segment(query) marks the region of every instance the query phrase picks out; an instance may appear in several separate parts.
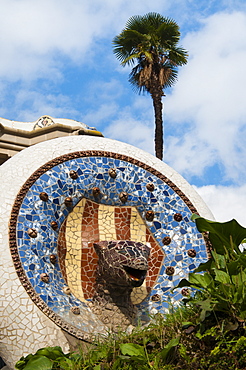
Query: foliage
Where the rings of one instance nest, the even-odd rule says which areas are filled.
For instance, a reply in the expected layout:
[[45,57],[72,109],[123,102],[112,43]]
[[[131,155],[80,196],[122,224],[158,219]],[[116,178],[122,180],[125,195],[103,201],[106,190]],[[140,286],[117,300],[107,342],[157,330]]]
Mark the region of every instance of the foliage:
[[113,39],[113,50],[115,55],[120,61],[123,66],[129,65],[133,67],[129,77],[129,81],[137,92],[147,92],[151,94],[155,113],[155,144],[156,156],[161,160],[163,155],[163,130],[162,107],[162,97],[164,96],[163,89],[170,87],[176,82],[178,73],[178,67],[187,63],[188,54],[183,48],[178,46],[180,35],[179,27],[176,22],[157,13],[149,13],[143,16],[131,16],[122,32]]
[[[107,339],[94,343],[92,347],[87,353],[83,352],[79,354],[70,353],[65,355],[59,347],[50,347],[40,350],[36,354],[21,358],[16,365],[17,369],[24,370],[69,370],[112,370],[131,370],[148,369],[157,370],[161,369],[168,370],[227,370],[246,369],[246,342],[245,331],[225,331],[218,323],[205,331],[201,334],[195,326],[191,331],[191,322],[199,318],[199,308],[189,303],[188,307],[183,305],[165,317],[159,314],[153,317],[151,324],[147,327],[134,330],[130,335],[122,334],[118,337],[111,336]],[[39,359],[36,363],[37,354]]]
[[179,27],[173,19],[167,18],[157,13],[149,13],[143,16],[134,16],[129,19],[124,30],[117,36],[113,39],[114,51],[115,55],[121,62],[123,66],[128,65],[135,66],[130,74],[130,81],[137,90],[151,92],[151,88],[154,69],[162,89],[172,86],[177,78],[177,67],[187,63],[187,52],[182,48],[178,46],[180,36]]
[[64,354],[60,346],[54,347],[48,347],[40,349],[34,354],[30,354],[25,357],[21,357],[21,359],[16,363],[15,367],[20,370],[55,370],[53,369],[59,370],[63,370],[76,369],[76,365],[80,359],[80,355],[74,353]]
[[245,369],[246,363],[246,337],[243,336],[238,339],[227,342],[219,342],[211,352],[209,356],[201,360],[201,364],[204,368],[208,368],[212,370],[217,370],[226,369],[230,370],[241,369]]
[[199,291],[194,298],[187,299],[186,302],[191,301],[201,307],[201,322],[211,314],[215,314],[224,315],[228,320],[228,327],[238,327],[246,318],[246,255],[245,250],[241,251],[239,246],[246,237],[246,229],[241,226],[235,219],[228,222],[222,223],[207,220],[194,214],[193,219],[195,220],[198,230],[203,233],[208,231],[209,239],[211,246],[211,258],[206,262],[201,264],[194,272],[189,274],[188,280],[182,279],[177,287],[192,287]]
[[185,298],[183,303],[177,308],[170,307],[170,313],[164,316],[160,314],[153,316],[149,325],[143,328],[137,328],[130,334],[121,333],[116,337],[112,334],[105,340],[95,342],[87,352],[64,354],[60,347],[49,347],[38,350],[35,354],[22,357],[15,367],[20,370],[110,370],[135,370],[144,369],[160,370],[233,370],[246,369],[246,362],[245,297],[245,273],[246,269],[245,252],[241,250],[239,246],[246,236],[246,230],[234,220],[226,223],[220,223],[209,221],[197,216],[193,216],[199,231],[203,233],[208,232],[211,245],[211,257],[208,262],[201,264],[194,273],[190,274],[189,279],[180,281],[179,287],[186,286],[197,289],[194,297]]
[[178,46],[180,36],[179,27],[175,21],[169,18],[164,17],[157,13],[149,13],[143,16],[134,16],[129,19],[124,30],[117,36],[113,39],[114,51],[116,56],[121,62],[123,66],[128,65],[135,66],[130,74],[130,81],[137,90],[151,92],[153,83],[154,75],[158,76],[158,81],[161,88],[171,87],[177,78],[177,67],[187,63],[187,52],[182,48]]

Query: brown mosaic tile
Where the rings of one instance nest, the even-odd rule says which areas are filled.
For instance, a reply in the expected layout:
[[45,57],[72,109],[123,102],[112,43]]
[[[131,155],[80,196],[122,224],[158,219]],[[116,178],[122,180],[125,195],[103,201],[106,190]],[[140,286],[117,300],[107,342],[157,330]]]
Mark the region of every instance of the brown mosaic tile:
[[58,260],[59,262],[63,277],[67,284],[67,277],[65,264],[66,252],[66,239],[65,235],[66,229],[66,220],[65,220],[60,229],[58,238],[57,249]]
[[115,210],[115,222],[116,236],[117,240],[130,240],[131,237],[130,232],[131,211],[131,208],[126,208],[124,207],[120,208],[116,207]]
[[94,250],[93,243],[99,240],[98,218],[98,214],[99,204],[96,203],[89,200],[87,200],[85,204],[82,220],[81,238],[82,242],[82,250],[81,273],[81,278],[82,288],[84,295],[85,299],[91,298],[94,292],[95,276],[96,267],[98,259],[96,252]]

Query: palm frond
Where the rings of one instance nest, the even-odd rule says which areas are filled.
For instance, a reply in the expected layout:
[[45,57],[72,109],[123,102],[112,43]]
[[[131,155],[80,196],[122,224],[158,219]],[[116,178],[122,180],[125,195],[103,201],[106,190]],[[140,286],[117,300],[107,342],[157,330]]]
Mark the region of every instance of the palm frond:
[[152,12],[142,16],[138,15],[130,17],[126,24],[125,29],[117,36],[113,39],[114,53],[124,67],[126,65],[131,65],[133,68],[129,76],[129,81],[135,90],[139,92],[150,91],[153,84],[159,83],[160,88],[164,89],[171,86],[176,82],[178,73],[177,67],[187,63],[188,54],[186,50],[178,46],[180,35],[179,26],[173,19],[164,17],[158,13]]
[[[125,30],[119,35],[114,38],[113,41],[114,48],[113,51],[117,58],[118,59],[120,60],[123,65],[128,63],[128,60],[132,60],[134,58],[138,58],[141,53],[145,52],[146,48],[143,46],[150,41],[148,39],[145,35],[140,34],[138,31],[134,30]],[[148,58],[150,57],[146,55]]]
[[121,62],[122,65],[124,66],[128,64],[129,65],[133,65],[135,64],[137,59],[140,57],[140,53],[135,53],[137,54],[132,54],[130,55]]
[[139,82],[139,75],[138,73],[133,76],[129,75],[129,79],[128,80],[132,86],[134,92],[141,94],[143,94],[148,91],[145,85],[140,85]]
[[179,28],[177,24],[175,23],[164,23],[157,29],[156,33],[157,32],[160,42],[160,44],[166,47],[166,45],[175,45],[179,42],[180,36]]
[[188,60],[188,53],[184,48],[180,47],[177,47],[170,49],[169,54],[169,59],[173,61],[179,66],[186,64],[187,64]]
[[176,23],[170,18],[164,17],[158,13],[152,12],[150,12],[143,16],[142,17],[142,21],[148,28],[157,29],[163,24],[169,24]]

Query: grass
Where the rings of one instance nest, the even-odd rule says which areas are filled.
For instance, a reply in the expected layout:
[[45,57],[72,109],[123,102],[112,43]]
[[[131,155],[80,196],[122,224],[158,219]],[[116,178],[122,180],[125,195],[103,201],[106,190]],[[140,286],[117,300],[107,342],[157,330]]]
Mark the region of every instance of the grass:
[[64,354],[60,347],[49,347],[39,350],[36,354],[21,358],[15,366],[21,370],[96,370],[143,370],[148,369],[157,370],[161,369],[170,370],[231,370],[246,369],[246,339],[245,320],[235,324],[230,323],[231,317],[223,314],[210,313],[201,323],[200,314],[201,310],[199,306],[189,303],[176,309],[171,309],[169,314],[164,316],[160,314],[155,315],[148,326],[136,328],[130,333],[109,334],[107,338],[95,340],[93,344],[85,350],[75,353]]
[[157,370],[161,369],[172,370],[219,370],[228,369],[226,370],[246,369],[246,345],[245,328],[244,323],[239,327],[233,330],[226,330],[227,317],[223,317],[217,318],[212,315],[206,319],[203,323],[199,322],[200,311],[197,307],[191,306],[187,307],[183,306],[163,317],[160,313],[153,317],[151,324],[144,328],[135,328],[131,334],[120,333],[117,337],[111,335],[102,341],[98,341],[94,343],[94,348],[85,353],[81,353],[72,369],[75,370],[85,369],[90,370],[126,369],[133,370],[140,370],[150,369]]

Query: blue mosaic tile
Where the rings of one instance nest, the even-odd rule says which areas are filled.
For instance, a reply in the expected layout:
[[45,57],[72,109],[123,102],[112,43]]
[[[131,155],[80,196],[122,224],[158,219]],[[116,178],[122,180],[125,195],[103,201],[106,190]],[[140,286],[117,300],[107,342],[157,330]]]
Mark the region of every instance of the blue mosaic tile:
[[[52,265],[49,259],[51,253],[56,253],[58,232],[60,227],[70,211],[64,204],[64,199],[69,196],[73,196],[73,207],[84,197],[95,201],[92,192],[93,187],[101,188],[100,203],[107,205],[122,206],[119,196],[120,192],[124,191],[128,193],[128,199],[124,206],[135,206],[144,219],[147,210],[153,210],[155,214],[153,221],[146,223],[166,255],[156,284],[153,288],[149,297],[145,301],[138,305],[140,311],[145,312],[147,307],[150,311],[153,307],[161,312],[166,310],[168,301],[179,301],[182,297],[179,291],[171,294],[171,289],[177,285],[182,276],[194,270],[199,264],[207,259],[206,249],[202,235],[197,231],[194,223],[190,221],[191,211],[177,193],[159,178],[140,167],[122,160],[104,157],[85,157],[71,160],[55,166],[40,176],[30,188],[23,200],[19,213],[17,228],[17,236],[20,259],[23,267],[33,287],[42,300],[53,310],[64,316],[72,306],[85,304],[72,295],[68,297],[62,290],[65,283],[59,264]],[[170,276],[166,275],[165,270],[169,265],[182,271]],[[35,228],[38,232],[37,238],[30,238],[27,232],[28,228]],[[41,281],[40,274],[44,272],[48,273],[51,281],[47,284]],[[155,294],[161,294],[161,303],[155,304],[150,299]],[[163,245],[162,240],[165,235],[169,235],[172,239],[171,245]],[[117,168],[117,177],[114,179],[109,176],[108,172],[110,168]],[[47,202],[41,201],[38,195],[42,192],[46,192],[49,197]],[[58,222],[58,231],[51,230],[50,224],[54,219]],[[198,253],[195,258],[188,257],[187,251],[192,248]],[[182,221],[176,222],[173,217],[176,212],[182,214]],[[72,169],[79,175],[77,179],[71,179],[69,173]],[[155,187],[152,193],[146,189],[147,183],[153,183]]]

